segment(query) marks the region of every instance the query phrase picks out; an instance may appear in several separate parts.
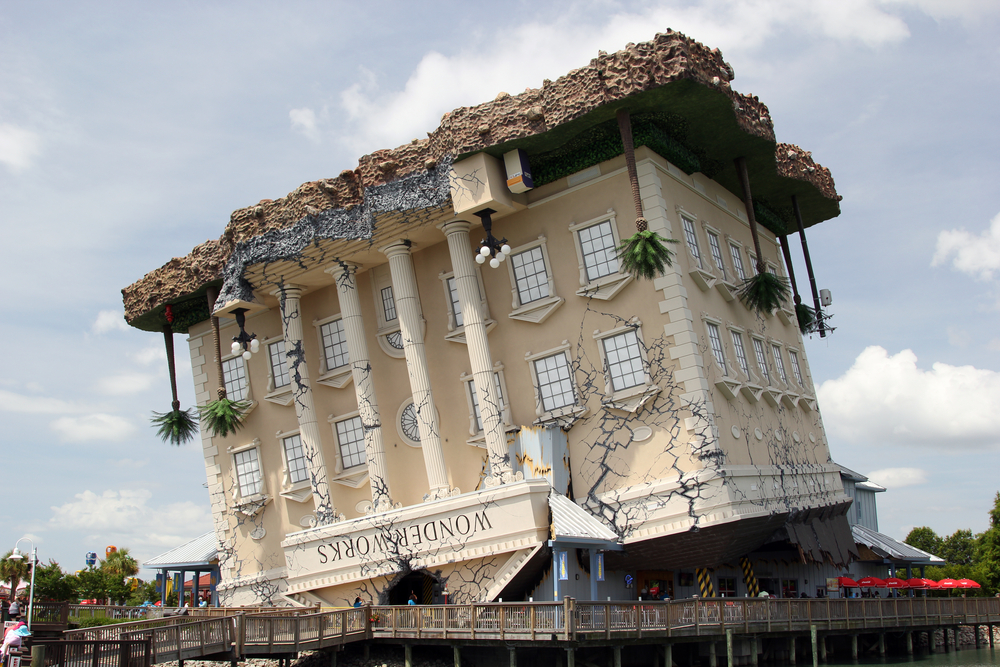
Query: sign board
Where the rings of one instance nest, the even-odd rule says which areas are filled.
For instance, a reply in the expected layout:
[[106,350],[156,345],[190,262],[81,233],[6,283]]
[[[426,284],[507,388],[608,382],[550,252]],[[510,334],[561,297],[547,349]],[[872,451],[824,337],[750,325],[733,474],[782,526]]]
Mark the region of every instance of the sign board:
[[834,592],[838,592],[840,589],[839,582],[839,578],[826,578],[826,586],[828,594]]

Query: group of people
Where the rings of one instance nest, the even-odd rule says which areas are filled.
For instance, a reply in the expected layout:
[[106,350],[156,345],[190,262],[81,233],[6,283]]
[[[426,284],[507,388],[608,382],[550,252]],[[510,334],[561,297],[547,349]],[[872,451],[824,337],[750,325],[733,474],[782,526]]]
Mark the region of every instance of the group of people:
[[[418,605],[418,599],[415,592],[411,592],[407,602],[408,605],[413,606]],[[365,604],[360,596],[355,598],[353,605],[354,608],[359,608],[366,605]]]

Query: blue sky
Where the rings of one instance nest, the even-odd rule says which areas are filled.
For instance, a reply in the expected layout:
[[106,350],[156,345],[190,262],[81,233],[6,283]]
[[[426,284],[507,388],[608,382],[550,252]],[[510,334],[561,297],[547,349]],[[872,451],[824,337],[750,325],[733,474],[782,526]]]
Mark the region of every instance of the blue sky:
[[[806,343],[834,459],[890,487],[879,499],[881,530],[900,539],[914,525],[928,525],[944,535],[962,527],[982,531],[997,490],[1000,440],[1000,180],[1000,130],[995,120],[1000,100],[1000,4],[968,0],[620,2],[508,2],[334,2],[236,3],[35,2],[0,4],[0,280],[8,287],[0,292],[0,440],[8,476],[0,491],[7,518],[0,529],[0,549],[29,534],[44,558],[78,570],[86,551],[126,545],[143,560],[211,528],[200,448],[164,446],[148,426],[149,411],[168,409],[170,397],[160,335],[131,330],[122,323],[120,289],[194,245],[221,234],[232,211],[354,167],[362,154],[404,143],[435,128],[444,112],[524,89],[670,27],[720,49],[736,71],[733,87],[768,104],[779,140],[799,144],[832,171],[843,199],[841,216],[810,230],[809,241],[820,286],[833,291],[834,335]],[[177,337],[179,381],[184,406],[194,401],[185,344]]]

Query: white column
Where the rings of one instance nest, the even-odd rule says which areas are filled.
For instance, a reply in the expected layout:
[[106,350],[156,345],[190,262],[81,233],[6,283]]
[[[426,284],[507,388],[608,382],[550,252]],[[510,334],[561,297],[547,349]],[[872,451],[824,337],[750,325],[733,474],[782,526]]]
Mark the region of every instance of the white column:
[[300,437],[303,454],[308,464],[317,525],[332,523],[337,519],[337,513],[331,496],[313,398],[304,351],[302,320],[300,308],[301,287],[285,285],[271,293],[279,298],[286,355],[286,361],[293,390],[293,399],[300,431]]
[[412,394],[430,490],[429,499],[444,497],[450,494],[436,409],[431,390],[423,336],[423,322],[409,242],[401,241],[380,249],[389,259],[395,301],[400,325]]
[[372,369],[366,340],[356,279],[357,266],[341,262],[326,271],[333,276],[336,282],[343,326],[349,354],[357,402],[364,435],[367,464],[374,511],[385,511],[393,507],[386,475],[387,471],[386,458],[378,406],[371,374]]
[[512,480],[510,458],[506,434],[502,419],[502,407],[494,376],[494,372],[485,323],[482,315],[478,281],[469,234],[471,223],[458,219],[440,226],[447,237],[456,286],[460,302],[468,351],[489,457],[489,476],[485,481],[486,486],[492,486]]

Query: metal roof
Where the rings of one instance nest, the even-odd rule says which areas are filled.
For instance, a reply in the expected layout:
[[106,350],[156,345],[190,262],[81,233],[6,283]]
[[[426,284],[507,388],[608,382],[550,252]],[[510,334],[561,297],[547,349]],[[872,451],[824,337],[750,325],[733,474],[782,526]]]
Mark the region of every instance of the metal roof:
[[864,482],[869,481],[867,477],[848,468],[844,466],[839,464],[835,464],[840,468],[840,472],[841,476],[856,482]]
[[870,481],[856,482],[856,488],[861,489],[869,490],[875,492],[885,492],[887,488],[880,485]]
[[861,525],[857,524],[851,527],[853,536],[857,543],[865,545],[878,555],[893,560],[901,560],[939,565],[946,563],[943,559]]
[[555,539],[569,541],[598,541],[618,543],[618,536],[590,513],[562,494],[551,492],[549,498],[549,504],[551,512]]
[[182,566],[209,565],[217,558],[217,543],[215,533],[211,531],[155,557],[145,562],[142,567],[157,569],[175,569]]

